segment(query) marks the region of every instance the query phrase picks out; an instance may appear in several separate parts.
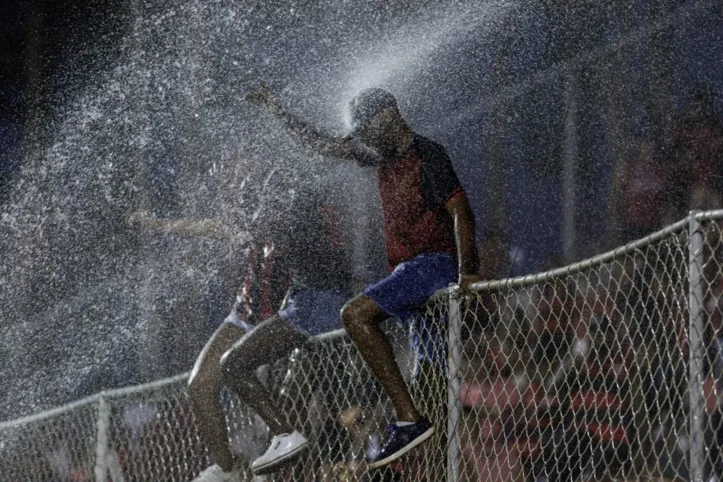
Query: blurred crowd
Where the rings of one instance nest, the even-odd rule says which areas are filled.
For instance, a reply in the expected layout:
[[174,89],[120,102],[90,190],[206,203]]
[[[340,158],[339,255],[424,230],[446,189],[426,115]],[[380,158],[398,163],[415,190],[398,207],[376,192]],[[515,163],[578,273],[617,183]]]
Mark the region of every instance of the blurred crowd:
[[[467,313],[468,336],[465,340],[462,397],[465,408],[462,435],[466,480],[640,480],[641,476],[672,480],[689,480],[688,455],[690,438],[689,341],[688,287],[686,280],[687,252],[682,234],[621,256],[607,264],[526,287],[481,295]],[[705,256],[708,263],[704,274],[703,357],[702,370],[706,480],[715,480],[722,474],[720,389],[721,375],[721,278],[720,225],[713,223],[705,227]]]
[[[466,308],[462,395],[465,411],[461,429],[465,480],[511,481],[628,480],[690,480],[691,412],[691,344],[688,237],[685,231],[671,234],[634,250],[622,251],[609,262],[574,273],[559,273],[521,287],[480,293]],[[715,112],[712,91],[701,88],[677,116],[673,138],[668,142],[643,137],[634,152],[615,174],[610,210],[611,248],[642,238],[685,217],[692,210],[720,209],[723,192],[723,127]],[[723,254],[720,221],[702,222],[703,249],[701,256],[702,351],[700,379],[702,383],[704,480],[720,480],[723,475],[723,401],[719,396],[723,381]],[[483,279],[503,279],[510,261],[497,236],[492,236],[480,247]],[[551,257],[547,269],[561,268],[565,261]]]
[[609,226],[612,245],[630,242],[647,235],[686,216],[690,210],[708,210],[722,207],[723,183],[723,125],[716,112],[713,89],[704,86],[697,89],[674,119],[672,139],[657,139],[643,135],[633,144],[631,154],[615,171],[609,207]]

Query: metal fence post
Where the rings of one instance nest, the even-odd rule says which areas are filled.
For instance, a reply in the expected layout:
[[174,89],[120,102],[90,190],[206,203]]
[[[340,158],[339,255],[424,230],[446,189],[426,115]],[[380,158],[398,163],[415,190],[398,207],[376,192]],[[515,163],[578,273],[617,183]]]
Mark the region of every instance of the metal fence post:
[[451,293],[449,297],[449,318],[448,341],[449,346],[447,366],[448,407],[447,430],[448,441],[447,452],[447,482],[455,482],[460,480],[460,421],[462,409],[460,395],[460,389],[459,368],[461,357],[461,320],[460,299],[458,293]]
[[689,216],[688,231],[689,253],[689,380],[688,387],[690,399],[690,437],[689,456],[690,478],[691,482],[702,482],[704,477],[705,457],[704,423],[705,411],[705,402],[703,394],[703,359],[704,355],[703,336],[704,324],[702,307],[703,297],[702,274],[703,260],[703,236],[700,223],[696,218],[697,212],[691,212]]
[[110,415],[110,408],[106,400],[105,393],[101,392],[98,401],[97,437],[96,442],[96,451],[95,478],[96,482],[106,482],[107,478],[107,464],[108,442]]

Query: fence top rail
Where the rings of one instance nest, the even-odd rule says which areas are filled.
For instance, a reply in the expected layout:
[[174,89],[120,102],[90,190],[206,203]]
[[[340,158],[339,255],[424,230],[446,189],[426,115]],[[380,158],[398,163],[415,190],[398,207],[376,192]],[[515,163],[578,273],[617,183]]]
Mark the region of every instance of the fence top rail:
[[50,409],[34,414],[2,422],[0,422],[0,432],[4,430],[15,428],[26,424],[40,421],[71,410],[97,402],[102,398],[109,399],[128,395],[162,387],[188,378],[190,372],[186,372],[175,376],[143,384],[100,392],[81,399]]
[[602,254],[570,265],[545,272],[493,281],[479,282],[470,286],[471,291],[478,293],[503,289],[516,288],[576,274],[588,269],[596,267],[614,260],[618,257],[632,253],[641,248],[664,239],[685,230],[692,216],[699,222],[718,220],[723,219],[723,209],[703,212],[692,212],[689,216],[650,235]]
[[[37,413],[18,418],[0,422],[0,432],[30,423],[41,421],[74,409],[98,402],[102,398],[108,400],[164,387],[168,385],[188,379],[190,372],[185,372],[177,375],[143,384],[103,391],[69,403]],[[306,343],[312,344],[317,342],[328,341],[346,336],[345,329],[339,329],[311,337]]]
[[100,392],[87,397],[50,409],[37,413],[15,419],[8,420],[0,423],[0,432],[10,429],[18,427],[25,424],[43,420],[73,409],[94,403],[100,398]]

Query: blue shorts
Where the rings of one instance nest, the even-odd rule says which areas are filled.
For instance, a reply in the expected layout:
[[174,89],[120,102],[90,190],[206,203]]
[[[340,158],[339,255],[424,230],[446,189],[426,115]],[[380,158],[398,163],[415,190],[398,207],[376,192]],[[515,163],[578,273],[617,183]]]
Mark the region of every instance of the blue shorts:
[[[289,323],[298,331],[307,336],[312,336],[342,328],[340,314],[341,309],[350,297],[338,291],[321,291],[305,290],[296,292],[288,298],[286,307],[277,313],[281,318]],[[224,321],[235,324],[240,327],[247,333],[256,327],[244,321],[239,318],[236,304]]]
[[255,325],[249,323],[241,319],[238,315],[239,310],[240,310],[239,306],[240,302],[236,301],[233,306],[231,311],[227,317],[224,320],[225,323],[231,323],[241,328],[247,333],[251,331],[255,328]]
[[307,290],[297,292],[288,298],[287,307],[279,312],[280,317],[291,324],[296,330],[305,335],[312,336],[342,328],[340,311],[350,297],[338,291],[318,291]]
[[410,338],[419,360],[432,362],[439,366],[443,365],[446,358],[446,329],[447,319],[435,320],[437,323],[430,324],[428,319],[420,317],[431,295],[457,281],[458,272],[455,260],[449,253],[423,253],[398,265],[390,275],[376,284],[366,289],[363,294],[372,299],[385,313],[402,321],[414,319],[411,327]]

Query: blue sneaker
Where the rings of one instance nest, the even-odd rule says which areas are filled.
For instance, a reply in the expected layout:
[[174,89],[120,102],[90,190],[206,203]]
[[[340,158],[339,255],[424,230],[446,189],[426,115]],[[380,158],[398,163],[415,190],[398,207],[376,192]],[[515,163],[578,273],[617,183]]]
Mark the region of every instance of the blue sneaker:
[[382,448],[375,458],[368,465],[369,469],[374,469],[385,466],[404,455],[431,437],[435,430],[431,423],[426,418],[421,418],[416,424],[400,427],[394,424],[387,426],[388,437],[384,443]]

